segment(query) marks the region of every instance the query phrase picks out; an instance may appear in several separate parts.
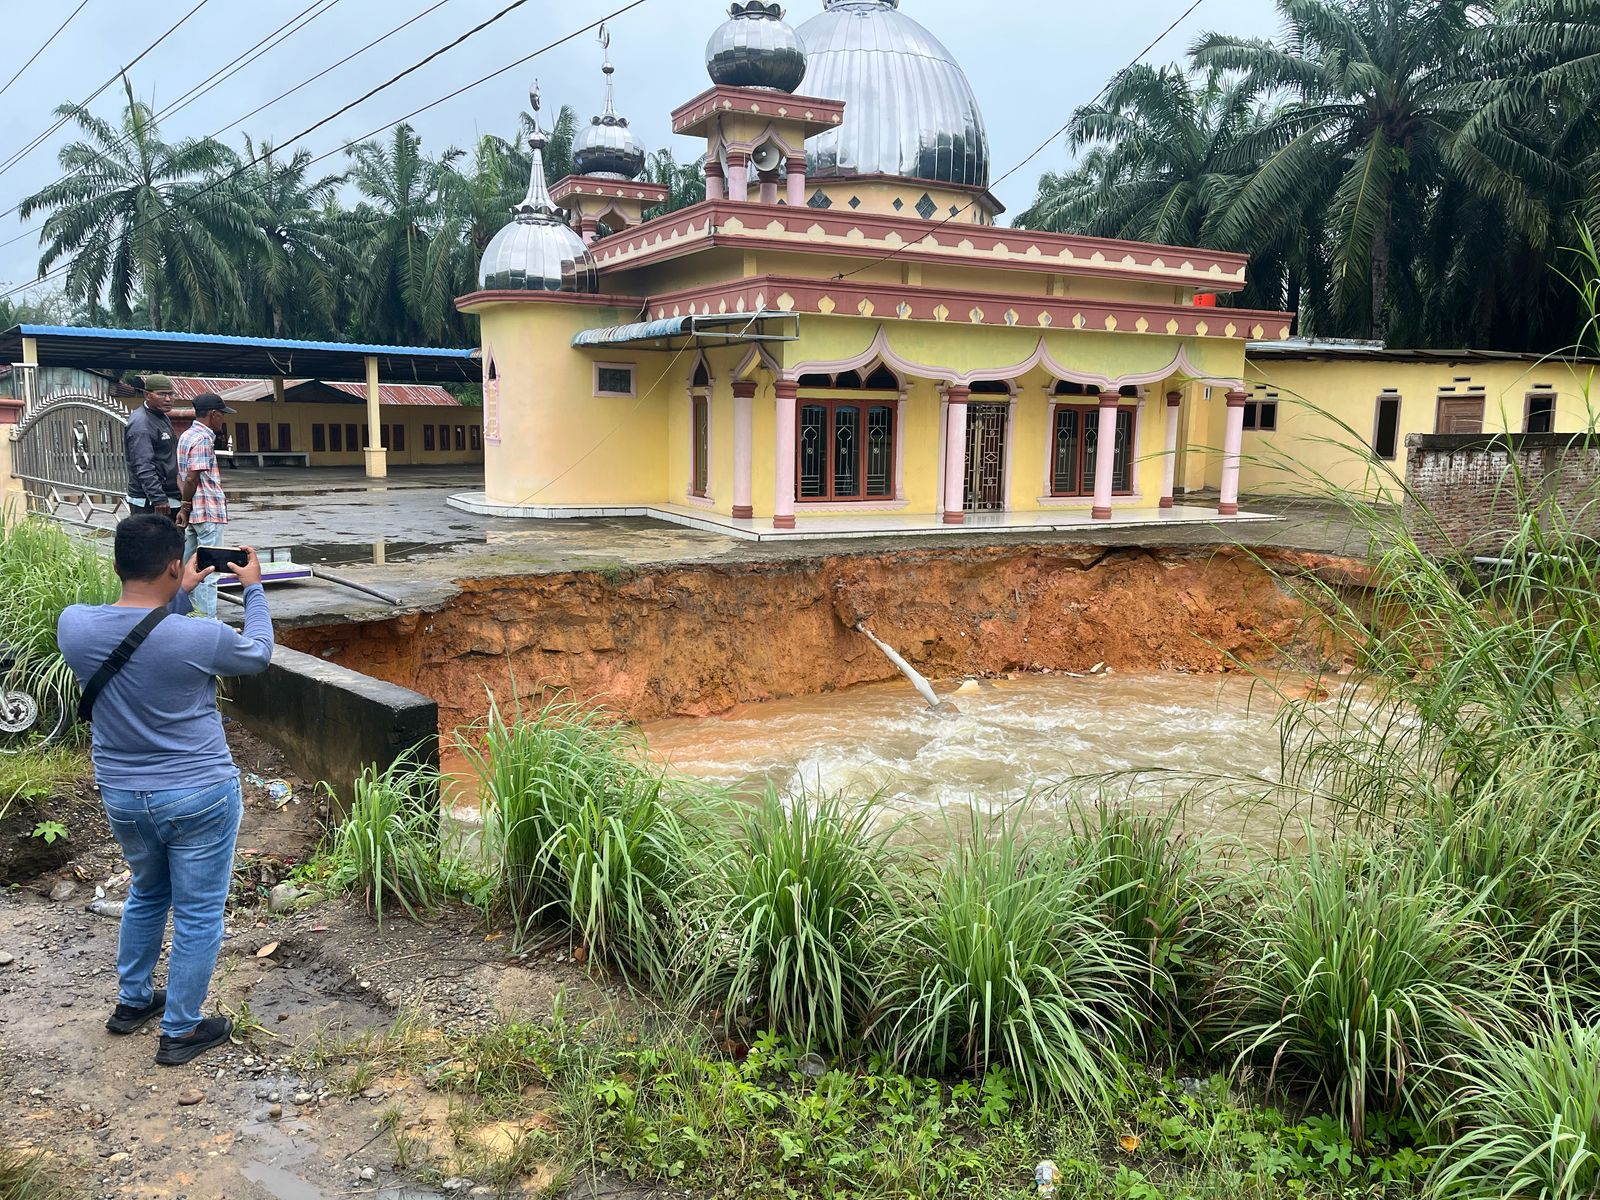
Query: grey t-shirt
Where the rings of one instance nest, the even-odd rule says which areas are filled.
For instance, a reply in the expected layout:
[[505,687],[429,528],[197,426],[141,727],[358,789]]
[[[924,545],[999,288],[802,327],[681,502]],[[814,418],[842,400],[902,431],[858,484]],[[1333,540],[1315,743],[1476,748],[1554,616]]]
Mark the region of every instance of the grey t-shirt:
[[[169,608],[174,615],[162,621],[100,694],[93,710],[92,759],[99,784],[133,791],[167,791],[225,781],[237,775],[217,708],[216,677],[259,675],[270,663],[275,640],[263,587],[254,584],[244,590],[245,616],[243,633],[217,621],[184,619],[191,608],[188,595],[180,592]],[[150,610],[123,607],[74,605],[64,610],[58,622],[58,645],[82,686]]]

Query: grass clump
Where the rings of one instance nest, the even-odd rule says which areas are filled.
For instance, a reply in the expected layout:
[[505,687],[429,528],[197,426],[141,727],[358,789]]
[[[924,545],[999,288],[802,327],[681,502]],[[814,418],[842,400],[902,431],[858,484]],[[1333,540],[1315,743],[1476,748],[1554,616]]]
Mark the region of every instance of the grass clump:
[[836,795],[783,797],[771,790],[736,818],[738,834],[732,838],[712,835],[703,841],[698,867],[681,891],[679,982],[689,1006],[715,1005],[732,1028],[777,1027],[804,1045],[837,1052],[857,1040],[872,1011],[876,981],[876,945],[891,904],[885,865],[894,862],[887,831],[875,831],[877,808]]
[[111,604],[121,593],[110,561],[87,542],[72,537],[48,519],[30,516],[8,523],[0,519],[0,612],[0,646],[5,646],[17,657],[12,676],[75,698],[78,687],[57,646],[56,633],[60,613],[71,604]]
[[493,704],[478,737],[462,744],[480,779],[486,834],[500,864],[500,892],[523,944],[546,923],[566,923],[583,956],[653,979],[661,978],[666,968],[665,915],[681,842],[676,814],[663,796],[663,778],[644,765],[627,730],[597,709],[553,703],[532,716],[508,718]]
[[68,1187],[60,1178],[61,1163],[50,1155],[41,1151],[0,1146],[0,1200],[66,1200],[70,1193]]
[[328,889],[360,893],[381,927],[386,905],[397,905],[415,921],[433,910],[441,894],[438,834],[440,777],[436,768],[412,765],[403,760],[383,771],[368,767],[356,782],[348,814],[335,831],[330,845],[319,866]]
[[1543,1200],[1585,1200],[1600,1194],[1600,1026],[1579,1018],[1565,1000],[1552,996],[1531,1022],[1483,1027],[1457,1072],[1459,1086],[1445,1107],[1441,1127],[1462,1133],[1442,1140],[1433,1190],[1440,1198],[1496,1195],[1539,1197]]
[[1059,841],[1023,830],[1020,809],[991,818],[974,816],[970,835],[950,854],[929,895],[913,895],[888,936],[898,953],[880,1019],[880,1035],[901,1062],[932,1073],[959,1072],[981,1077],[999,1066],[1009,1071],[1031,1098],[1061,1102],[1083,1113],[1104,1113],[1126,1076],[1121,1054],[1130,1047],[1131,1020],[1146,973],[1138,958],[1089,900],[1089,873]]
[[1220,989],[1219,1001],[1234,1030],[1225,1041],[1239,1044],[1238,1065],[1251,1064],[1266,1072],[1270,1082],[1292,1082],[1342,1115],[1360,1145],[1374,1114],[1428,1118],[1428,1099],[1439,1095],[1438,1069],[1462,1049],[1461,1014],[1505,1015],[1507,994],[1517,986],[1500,944],[1481,920],[1481,899],[1433,881],[1408,858],[1319,845],[1314,838],[1308,856],[1284,863],[1263,881],[1255,904],[1234,934],[1238,946]]
[[0,820],[4,820],[18,806],[31,807],[57,796],[63,788],[90,776],[88,759],[80,749],[62,746],[30,748],[18,754],[0,754]]
[[1217,915],[1224,884],[1198,845],[1186,840],[1178,829],[1179,811],[1147,816],[1104,802],[1072,819],[1073,855],[1081,865],[1085,899],[1095,903],[1106,922],[1142,962],[1144,1013],[1153,1021],[1173,1051],[1199,1052],[1197,1021],[1214,980],[1218,936]]

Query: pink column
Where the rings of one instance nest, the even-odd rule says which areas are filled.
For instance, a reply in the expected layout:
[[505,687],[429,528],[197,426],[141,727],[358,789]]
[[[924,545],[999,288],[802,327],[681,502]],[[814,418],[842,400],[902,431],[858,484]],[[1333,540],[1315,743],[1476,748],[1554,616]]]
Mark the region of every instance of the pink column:
[[755,380],[735,380],[732,386],[734,401],[733,497],[732,516],[736,519],[751,519],[753,515],[753,490],[752,475],[753,453],[753,401],[757,388]]
[[723,168],[719,160],[708,156],[704,165],[704,170],[706,185],[706,200],[719,201],[726,197],[725,176]]
[[965,483],[967,432],[967,401],[971,391],[967,388],[953,386],[947,389],[945,492],[943,522],[952,525],[964,523]]
[[1178,391],[1167,392],[1167,407],[1165,453],[1163,488],[1159,504],[1163,510],[1174,507],[1175,474],[1179,427],[1179,421],[1182,393]]
[[1220,488],[1219,515],[1226,516],[1236,515],[1239,510],[1238,499],[1239,495],[1244,411],[1248,396],[1243,390],[1228,392],[1221,483]]
[[807,203],[805,194],[807,182],[805,158],[803,154],[795,158],[791,158],[787,165],[787,189],[786,200],[789,207],[803,207]]
[[759,173],[759,200],[761,204],[776,205],[778,201],[778,185],[781,173],[775,171],[764,171]]
[[1121,400],[1120,393],[1114,389],[1100,392],[1096,447],[1096,465],[1092,517],[1098,520],[1110,519],[1113,514],[1112,503],[1114,487],[1117,416]]
[[583,218],[580,223],[580,233],[585,244],[593,244],[598,238],[598,220],[594,218]]
[[776,481],[773,526],[777,529],[792,529],[796,527],[795,510],[796,491],[795,486],[798,381],[780,380],[775,384],[776,404]]
[[749,156],[745,153],[729,153],[727,169],[728,187],[728,199],[742,204],[748,202],[748,176]]

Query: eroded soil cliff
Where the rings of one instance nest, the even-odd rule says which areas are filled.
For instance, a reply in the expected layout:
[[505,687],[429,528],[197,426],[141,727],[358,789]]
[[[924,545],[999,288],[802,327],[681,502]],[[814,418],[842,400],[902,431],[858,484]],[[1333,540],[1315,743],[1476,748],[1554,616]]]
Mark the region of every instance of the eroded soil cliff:
[[823,692],[893,677],[896,671],[853,627],[860,620],[932,678],[1036,669],[1084,670],[1101,661],[1118,669],[1212,671],[1285,657],[1308,663],[1323,656],[1325,638],[1317,610],[1290,581],[1313,574],[1339,585],[1360,583],[1359,568],[1346,560],[1280,551],[1252,555],[1238,550],[1008,546],[831,556],[760,564],[676,566],[633,573],[577,572],[462,581],[463,593],[442,611],[373,623],[285,631],[284,643],[437,698],[446,730],[483,715],[490,692],[503,700],[561,689],[577,699],[601,700],[635,720],[715,714],[745,702]]

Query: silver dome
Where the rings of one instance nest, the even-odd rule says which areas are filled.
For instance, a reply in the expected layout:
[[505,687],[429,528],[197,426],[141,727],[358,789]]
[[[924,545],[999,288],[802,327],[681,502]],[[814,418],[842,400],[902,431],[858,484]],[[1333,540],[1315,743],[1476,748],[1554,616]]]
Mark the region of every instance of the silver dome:
[[732,6],[729,19],[713,32],[706,47],[706,66],[713,82],[723,86],[768,89],[791,93],[799,87],[806,74],[806,56],[796,31],[784,19],[784,12],[778,3],[759,0],[745,0]]
[[523,201],[512,210],[515,218],[495,235],[484,252],[479,269],[479,287],[485,290],[599,292],[597,266],[580,236],[564,221],[551,196],[544,175],[543,154],[549,136],[538,126],[539,98],[536,90],[532,96],[534,128],[528,142],[532,155],[529,190]]
[[573,164],[577,174],[631,180],[643,172],[646,161],[646,152],[642,143],[632,131],[626,118],[618,115],[615,109],[613,77],[616,69],[607,60],[602,69],[606,78],[605,109],[577,134],[573,143]]
[[843,125],[807,141],[808,173],[812,180],[846,176],[891,175],[986,188],[989,180],[989,146],[982,115],[968,78],[946,48],[920,24],[898,11],[899,0],[826,0],[826,11],[803,24],[798,31],[809,61],[804,94],[846,101]]

